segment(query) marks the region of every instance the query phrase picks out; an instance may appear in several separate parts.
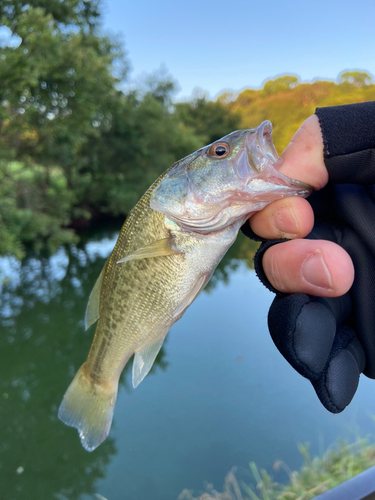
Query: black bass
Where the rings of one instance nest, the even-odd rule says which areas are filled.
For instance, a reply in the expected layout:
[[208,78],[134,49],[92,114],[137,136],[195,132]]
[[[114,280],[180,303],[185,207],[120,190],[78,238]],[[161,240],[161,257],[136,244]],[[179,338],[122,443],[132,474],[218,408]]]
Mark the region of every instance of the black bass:
[[80,368],[65,394],[59,410],[59,418],[66,424],[77,428],[83,445],[88,452],[94,450],[108,435],[112,420],[120,375],[125,365],[133,355],[132,378],[134,388],[141,382],[150,370],[168,332],[206,285],[216,267],[235,240],[240,227],[252,214],[278,198],[292,196],[308,196],[312,190],[308,185],[288,178],[275,169],[274,164],[278,157],[271,140],[272,125],[268,120],[255,129],[236,131],[180,160],[156,180],[127,217],[113,251],[106,262],[89,298],[85,319],[86,329],[98,320],[94,339],[86,361]]

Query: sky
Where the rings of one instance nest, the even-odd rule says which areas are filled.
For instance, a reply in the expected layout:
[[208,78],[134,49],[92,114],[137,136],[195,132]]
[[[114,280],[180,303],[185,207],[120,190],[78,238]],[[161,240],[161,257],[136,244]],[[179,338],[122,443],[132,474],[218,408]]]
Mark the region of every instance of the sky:
[[260,88],[265,80],[284,74],[294,74],[304,82],[319,78],[335,80],[340,72],[347,69],[366,70],[375,76],[375,0],[270,0],[261,2],[250,0],[184,0],[103,0],[104,31],[122,35],[131,66],[130,77],[136,81],[146,73],[150,73],[163,67],[179,84],[178,100],[190,97],[195,88],[203,89],[213,98],[225,90],[239,91],[244,88]]

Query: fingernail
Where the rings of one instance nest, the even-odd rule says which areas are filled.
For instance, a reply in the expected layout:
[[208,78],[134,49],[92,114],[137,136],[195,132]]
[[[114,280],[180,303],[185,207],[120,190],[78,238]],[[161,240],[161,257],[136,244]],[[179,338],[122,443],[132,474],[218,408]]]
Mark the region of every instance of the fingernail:
[[328,269],[325,263],[322,255],[320,251],[316,251],[316,252],[308,257],[303,263],[301,269],[302,277],[307,283],[316,287],[322,288],[328,290],[332,290],[332,282],[330,274]]
[[273,224],[276,229],[282,233],[286,233],[291,236],[296,236],[298,233],[298,223],[296,218],[292,210],[288,207],[283,207],[276,211],[273,215]]

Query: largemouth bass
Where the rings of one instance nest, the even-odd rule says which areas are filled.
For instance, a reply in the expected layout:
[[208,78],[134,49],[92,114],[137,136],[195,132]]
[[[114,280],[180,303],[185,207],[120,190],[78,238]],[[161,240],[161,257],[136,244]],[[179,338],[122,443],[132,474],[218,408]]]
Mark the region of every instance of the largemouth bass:
[[306,184],[290,179],[276,170],[274,164],[278,157],[271,139],[272,124],[267,121],[255,129],[236,131],[177,162],[154,182],[127,217],[114,248],[105,264],[89,298],[85,319],[86,329],[98,320],[94,339],[86,361],[80,368],[65,394],[59,410],[59,417],[66,424],[77,428],[84,448],[91,452],[107,437],[111,425],[120,375],[125,365],[133,355],[132,379],[134,388],[141,382],[150,370],[170,328],[183,314],[207,283],[216,267],[234,241],[241,226],[252,214],[276,199],[289,196],[308,196],[312,189]]

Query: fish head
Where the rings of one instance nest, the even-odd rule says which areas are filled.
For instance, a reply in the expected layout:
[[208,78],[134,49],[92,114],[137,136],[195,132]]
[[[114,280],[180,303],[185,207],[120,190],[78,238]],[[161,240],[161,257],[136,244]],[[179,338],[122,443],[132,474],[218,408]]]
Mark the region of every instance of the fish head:
[[220,230],[236,222],[243,222],[254,213],[273,201],[288,196],[308,196],[312,189],[307,184],[289,178],[279,172],[275,166],[278,156],[272,141],[272,125],[268,120],[256,128],[236,131],[209,145],[204,147],[175,164],[160,183],[155,188],[152,194],[150,204],[151,208],[160,212],[186,230],[205,234],[211,232]]

